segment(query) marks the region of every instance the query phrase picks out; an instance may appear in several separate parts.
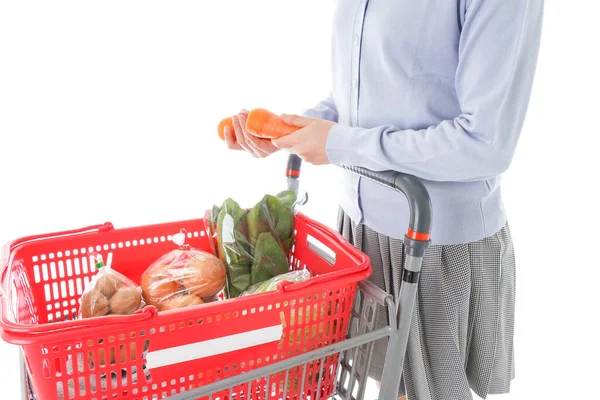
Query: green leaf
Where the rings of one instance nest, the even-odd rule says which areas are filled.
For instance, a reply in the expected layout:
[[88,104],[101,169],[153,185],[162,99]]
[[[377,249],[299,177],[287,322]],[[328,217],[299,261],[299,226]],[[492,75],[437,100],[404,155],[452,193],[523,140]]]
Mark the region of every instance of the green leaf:
[[226,199],[223,204],[218,215],[217,224],[218,235],[217,240],[220,251],[219,253],[227,268],[228,290],[230,297],[236,297],[250,285],[251,263],[251,254],[249,254],[249,244],[247,234],[247,223],[246,219],[247,211],[243,210],[236,202],[231,199]]
[[217,224],[220,209],[217,205],[213,205],[210,216],[210,222],[214,223],[212,224]]
[[290,251],[294,241],[294,237],[290,237],[290,238],[284,241],[283,243],[283,247],[286,255],[289,257]]
[[279,243],[271,233],[261,233],[258,237],[254,251],[254,256],[252,268],[252,273],[251,284],[256,284],[272,278],[273,277],[284,273],[289,272],[288,259]]
[[228,269],[229,289],[229,297],[233,298],[237,297],[249,287],[251,278],[250,270],[247,265],[231,264]]
[[277,276],[265,281],[255,285],[250,286],[242,295],[244,296],[252,294],[268,292],[269,291],[276,290],[279,283],[286,281],[293,283],[303,282],[311,278],[311,272],[305,269],[285,273]]
[[255,246],[259,235],[262,233],[271,232],[275,232],[277,224],[278,212],[282,205],[276,197],[269,195],[265,195],[251,210],[248,215],[248,236],[250,239],[250,245]]
[[280,205],[277,220],[276,230],[279,237],[280,241],[284,242],[285,241],[292,237],[293,233],[294,219],[292,212],[285,207]]
[[278,198],[282,205],[284,205],[288,210],[292,211],[294,208],[295,204],[297,200],[297,194],[295,191],[291,190],[286,190],[277,194],[276,197]]

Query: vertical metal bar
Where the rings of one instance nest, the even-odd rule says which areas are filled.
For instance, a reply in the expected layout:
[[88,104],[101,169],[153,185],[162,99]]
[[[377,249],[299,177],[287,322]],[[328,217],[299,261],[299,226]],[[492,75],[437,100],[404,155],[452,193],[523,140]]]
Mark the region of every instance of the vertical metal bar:
[[[392,333],[389,339],[386,360],[397,360],[398,369],[384,367],[380,395],[380,399],[386,399],[396,397],[400,386],[402,373],[413,311],[416,299],[416,295],[418,287],[418,274],[417,279],[411,282],[405,279],[401,284],[399,298],[397,305],[398,315]],[[409,254],[406,259],[405,270],[419,272],[421,268],[422,257],[416,257]]]
[[288,382],[289,376],[289,369],[286,369],[285,379],[284,380],[284,384],[283,399],[285,400],[287,395]]
[[267,378],[266,383],[266,387],[267,391],[266,398],[265,400],[269,400],[270,396],[270,375],[268,375]]
[[[344,390],[345,392],[344,383],[348,372],[347,370],[349,350],[346,350],[339,353],[339,357],[336,371],[339,371],[339,381],[336,381],[335,393],[344,396]],[[359,331],[360,309],[361,296],[364,300],[364,294],[361,295],[360,289],[357,290],[352,306],[351,315],[351,319],[349,324],[347,337],[353,337],[353,333],[356,329],[357,336]]]
[[316,400],[319,400],[320,398],[320,392],[321,394],[320,386],[321,384],[323,371],[324,361],[326,357],[324,357],[320,359],[321,364],[317,388],[317,391]]
[[300,393],[300,398],[304,398],[307,396],[304,396],[304,389],[306,376],[307,364],[308,363],[304,363],[303,366],[302,381]]
[[[364,359],[368,357],[368,354],[364,354],[366,350],[368,353],[368,348],[362,349],[363,346],[358,345],[354,350],[354,356],[351,375],[351,384],[349,384],[349,394],[346,395],[352,400],[354,391],[357,386],[357,397],[359,400],[364,393],[364,384],[366,372],[368,368],[368,361],[366,367]],[[372,322],[375,321],[377,310],[376,304],[372,298],[365,296],[363,302],[359,315],[356,321],[357,325],[357,335],[361,335],[371,331]]]
[[[364,398],[365,393],[367,384],[369,369],[371,362],[374,349],[375,341],[371,341],[363,345],[366,347],[366,350],[364,366],[360,374],[359,391],[358,389],[357,398],[360,399]],[[376,302],[373,298],[369,297],[365,302],[368,307],[372,307],[372,313],[370,322],[366,317],[368,314],[363,316],[366,322],[365,327],[365,331],[372,331],[374,323],[378,320],[379,308]],[[392,309],[390,309],[390,314],[392,313]]]
[[348,393],[346,397],[347,400],[351,400],[355,384],[355,378],[356,366],[357,362],[356,361],[357,357],[356,357],[358,350],[360,346],[356,346],[355,348],[354,346],[354,354],[352,360],[352,366],[350,374],[349,387]]
[[338,382],[336,379],[334,391],[334,395],[342,392],[342,387],[339,385],[342,385],[345,378],[346,372],[343,366],[342,362],[344,359],[346,351],[341,351],[339,354],[336,371],[336,375],[338,372],[340,378]]
[[229,397],[230,399],[234,396],[233,395],[232,389],[234,389],[230,387],[229,390]]
[[249,382],[248,383],[247,396],[247,400],[252,400],[250,399],[254,396],[251,395],[251,386],[252,382],[251,381]]

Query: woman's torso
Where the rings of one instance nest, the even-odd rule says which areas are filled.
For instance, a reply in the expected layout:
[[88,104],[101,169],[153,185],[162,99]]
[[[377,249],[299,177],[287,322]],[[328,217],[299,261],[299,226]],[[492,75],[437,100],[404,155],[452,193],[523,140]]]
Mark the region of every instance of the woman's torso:
[[[461,112],[455,85],[461,31],[465,13],[465,0],[337,0],[332,37],[333,97],[339,113],[339,122],[346,125],[370,128],[382,125],[392,125],[400,129],[423,129],[457,117]],[[431,196],[434,210],[433,242],[440,244],[461,243],[475,241],[492,234],[503,226],[505,217],[500,191],[500,177],[468,182],[425,182]],[[375,230],[393,237],[402,237],[408,224],[408,207],[402,195],[344,171],[341,204],[354,221],[365,223]]]

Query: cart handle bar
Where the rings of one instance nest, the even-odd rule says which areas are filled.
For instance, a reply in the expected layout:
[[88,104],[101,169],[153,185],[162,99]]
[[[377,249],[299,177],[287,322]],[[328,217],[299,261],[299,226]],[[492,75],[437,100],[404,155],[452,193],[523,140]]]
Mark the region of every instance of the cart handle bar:
[[[406,237],[411,245],[417,246],[419,244],[413,242],[429,242],[430,238],[432,222],[432,208],[429,194],[423,183],[419,179],[414,176],[395,171],[372,171],[362,167],[352,166],[341,166],[345,169],[404,194],[408,201],[410,209],[410,216],[409,227]],[[302,164],[302,158],[292,153],[288,158],[286,172],[286,178],[299,181]]]
[[408,200],[410,212],[409,228],[406,237],[415,241],[429,241],[431,232],[432,222],[432,210],[431,201],[427,190],[422,182],[417,178],[413,176],[395,171],[381,171],[377,172],[369,170],[365,168],[353,166],[343,166],[343,168],[361,176],[404,194]]

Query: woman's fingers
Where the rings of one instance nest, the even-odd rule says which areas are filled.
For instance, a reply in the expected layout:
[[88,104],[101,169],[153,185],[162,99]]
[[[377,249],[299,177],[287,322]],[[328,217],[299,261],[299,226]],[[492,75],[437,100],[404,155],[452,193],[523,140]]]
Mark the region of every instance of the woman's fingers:
[[311,124],[314,120],[313,118],[309,118],[293,114],[281,114],[280,118],[287,124],[299,127],[305,127]]
[[254,143],[249,139],[250,135],[245,128],[246,118],[243,114],[234,117],[234,127],[236,127],[236,132],[240,132],[238,141],[243,149],[250,153],[253,157],[258,158],[262,158],[266,156],[262,150],[256,147]]
[[246,131],[247,136],[246,137],[246,142],[251,144],[263,157],[265,157],[273,153],[278,150],[271,142],[271,140],[258,138]]
[[304,133],[303,128],[295,132],[285,136],[271,140],[274,146],[279,149],[290,149],[300,143],[300,139]]
[[253,153],[253,151],[248,145],[245,139],[244,130],[245,129],[242,124],[240,120],[240,118],[244,118],[237,115],[236,115],[232,117],[232,120],[236,136],[237,141],[241,148],[250,153]]
[[258,138],[248,132],[245,127],[246,122],[249,112],[248,110],[242,109],[237,115],[232,116],[233,131],[227,127],[224,128],[224,135],[228,148],[235,150],[243,150],[249,153],[256,158],[264,158],[279,150],[276,146],[274,146],[271,140]]
[[244,150],[239,145],[234,138],[233,133],[230,129],[229,127],[225,127],[224,130],[224,137],[228,148],[232,150]]

